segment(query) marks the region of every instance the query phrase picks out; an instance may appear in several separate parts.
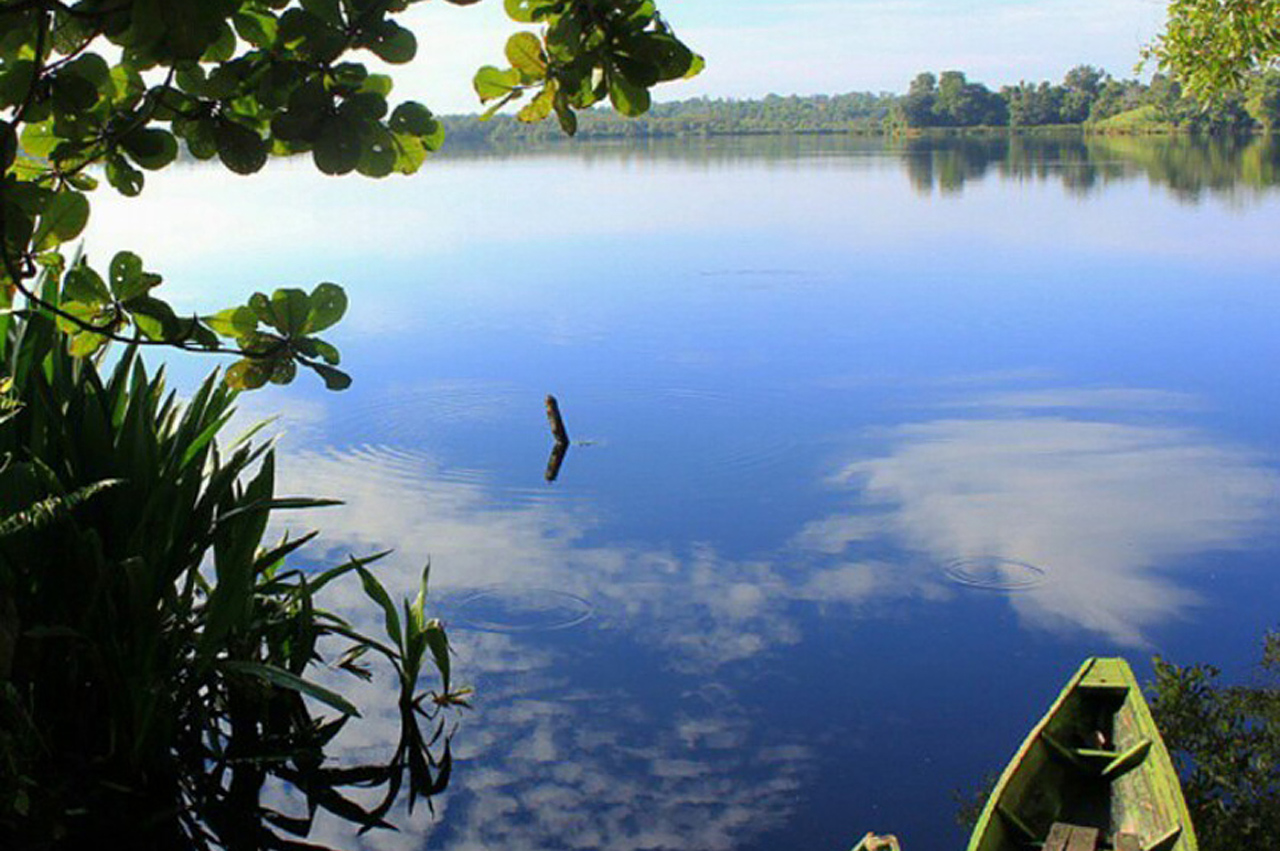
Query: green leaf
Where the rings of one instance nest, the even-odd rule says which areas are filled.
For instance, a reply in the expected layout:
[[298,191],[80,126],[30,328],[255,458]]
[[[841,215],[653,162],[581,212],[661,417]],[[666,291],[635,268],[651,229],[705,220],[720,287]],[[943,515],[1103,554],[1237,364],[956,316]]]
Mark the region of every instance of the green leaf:
[[343,27],[344,23],[341,13],[339,0],[302,0],[301,5],[308,12],[334,27]]
[[64,71],[57,74],[52,81],[52,93],[54,102],[58,109],[68,113],[88,111],[95,105],[99,98],[98,88],[90,80]]
[[258,47],[268,48],[274,43],[278,30],[277,20],[272,16],[263,12],[247,9],[243,9],[234,15],[232,19],[236,32],[246,41]]
[[111,95],[113,105],[119,110],[131,110],[140,102],[146,91],[146,85],[134,64],[125,62],[112,67],[110,71]]
[[510,18],[520,23],[533,23],[539,21],[551,12],[551,8],[555,6],[557,0],[504,0],[505,10]]
[[140,193],[144,184],[143,174],[128,163],[122,155],[114,154],[108,157],[105,172],[108,182],[122,194],[128,197],[134,197]]
[[67,334],[81,333],[84,329],[76,322],[72,321],[72,318],[96,327],[103,327],[109,322],[113,315],[113,310],[108,306],[105,310],[103,302],[94,302],[88,303],[72,300],[61,303],[60,309],[71,318],[64,317],[58,317],[57,327]]
[[446,694],[449,690],[450,678],[450,667],[449,648],[447,636],[439,620],[434,618],[428,622],[424,631],[427,643],[432,652],[433,657],[442,680],[442,688]]
[[109,342],[108,338],[101,334],[89,331],[80,330],[72,334],[68,348],[69,353],[74,357],[86,357],[92,355]]
[[473,79],[473,86],[482,102],[506,96],[519,84],[519,75],[514,69],[501,70],[494,66],[484,66],[478,70]]
[[56,194],[46,203],[33,238],[35,244],[38,250],[44,250],[73,239],[81,233],[87,223],[89,215],[89,202],[82,193],[71,191],[64,191]]
[[384,615],[384,625],[386,633],[398,647],[404,644],[400,620],[396,607],[384,587],[372,573],[363,567],[358,567],[357,571],[361,579],[366,595],[382,608]]
[[336,692],[312,682],[306,680],[284,669],[271,665],[246,661],[226,660],[220,663],[224,669],[234,672],[253,676],[273,685],[300,693],[315,699],[348,716],[361,717],[358,709],[345,698]]
[[650,105],[650,96],[648,90],[642,86],[634,84],[615,70],[608,75],[609,94],[612,105],[620,113],[629,117],[636,117],[647,111]]
[[270,369],[269,380],[270,382],[277,385],[286,385],[292,382],[296,374],[296,363],[292,358],[284,357],[274,358]]
[[165,167],[175,160],[178,152],[176,140],[173,135],[165,130],[154,128],[140,128],[129,133],[120,140],[120,144],[135,162],[149,170],[155,170]]
[[111,293],[121,301],[143,294],[147,288],[141,258],[129,251],[120,251],[113,258],[110,264],[108,277]]
[[562,96],[557,96],[554,101],[553,104],[558,120],[563,132],[569,136],[575,136],[578,124],[576,114],[573,110],[567,98]]
[[413,174],[419,169],[425,160],[427,150],[424,143],[419,137],[405,134],[392,134],[393,143],[396,155],[395,170],[402,174]]
[[390,94],[393,88],[393,82],[390,76],[382,74],[369,74],[360,85],[360,91],[377,93],[381,95],[385,98]]
[[218,152],[215,130],[215,123],[212,119],[203,118],[190,121],[175,121],[173,125],[175,132],[185,140],[189,151],[196,159],[207,160],[217,156]]
[[[226,22],[222,21],[218,26],[217,34],[212,41],[208,42],[200,59],[205,62],[227,62],[235,55],[236,43],[236,34]],[[198,50],[197,45],[203,46],[207,39],[207,35],[193,32],[190,45],[186,45],[189,50],[181,52],[188,52],[193,49]],[[179,16],[187,20],[192,15],[192,10],[184,10]],[[190,59],[194,56],[188,55],[184,58]]]
[[393,132],[423,136],[433,134],[439,125],[432,113],[428,108],[417,102],[409,101],[398,105],[392,113],[388,123],[389,129]]
[[241,306],[224,310],[210,316],[202,317],[203,321],[216,333],[222,336],[239,339],[247,336],[256,331],[258,324],[258,318],[254,311],[247,307]]
[[336,347],[318,338],[306,338],[307,343],[313,357],[321,357],[327,364],[336,365],[340,363],[341,359],[340,354]]
[[381,120],[387,114],[387,104],[384,97],[375,93],[356,93],[344,98],[339,108],[339,114],[356,122],[367,125]]
[[522,108],[517,114],[518,120],[528,123],[535,123],[544,120],[552,111],[555,99],[555,83],[551,80],[533,100]]
[[15,106],[24,102],[30,89],[36,73],[35,63],[29,59],[15,59],[6,63],[0,70],[0,106],[5,108]]
[[341,116],[331,116],[324,123],[314,143],[312,154],[314,163],[322,172],[332,175],[346,174],[355,169],[360,160],[362,147],[358,124],[352,119]]
[[505,47],[505,54],[508,60],[514,68],[534,79],[542,79],[546,74],[547,60],[540,41],[537,36],[529,32],[519,32],[512,35],[508,40]]
[[238,390],[251,390],[260,388],[267,383],[270,373],[268,369],[260,359],[245,358],[238,361],[228,368],[224,376],[224,380],[228,387]]
[[308,363],[307,366],[318,374],[323,380],[327,389],[334,391],[340,391],[348,388],[352,382],[351,377],[346,373],[334,367],[317,363]]
[[220,159],[227,168],[239,174],[251,174],[260,170],[266,162],[268,149],[266,142],[255,131],[235,122],[223,119],[215,124],[214,137]]
[[310,334],[325,330],[340,321],[348,307],[348,298],[342,287],[329,281],[316,286],[310,296],[310,307],[308,316],[302,333]]
[[375,125],[364,140],[356,168],[364,176],[378,178],[384,177],[392,173],[396,166],[397,154],[393,135],[385,128],[380,125]]
[[412,32],[390,21],[385,21],[383,25],[374,35],[365,46],[386,62],[394,64],[402,64],[411,61],[417,53],[417,41]]
[[133,297],[125,306],[139,329],[147,339],[177,341],[182,337],[188,323],[183,323],[177,316],[169,304],[161,300],[148,296]]
[[288,337],[304,334],[310,312],[310,299],[303,290],[294,288],[280,288],[271,295],[269,317],[264,321]]
[[35,157],[47,158],[58,144],[63,141],[54,131],[53,121],[26,124],[21,134],[21,149],[26,153]]
[[99,305],[111,301],[111,294],[103,280],[96,271],[84,264],[77,264],[66,273],[63,282],[63,296],[64,300],[76,301],[91,305]]

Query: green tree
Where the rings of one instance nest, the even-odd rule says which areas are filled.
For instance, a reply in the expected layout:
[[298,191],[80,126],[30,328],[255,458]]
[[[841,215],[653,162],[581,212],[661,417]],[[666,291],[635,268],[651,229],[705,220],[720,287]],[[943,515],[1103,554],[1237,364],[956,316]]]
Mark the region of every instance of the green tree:
[[1154,59],[1161,70],[1171,74],[1183,83],[1188,93],[1200,100],[1209,100],[1241,88],[1252,70],[1268,67],[1280,57],[1280,0],[1171,0],[1165,30],[1144,52],[1144,60]]
[[1280,120],[1280,70],[1269,69],[1251,78],[1246,90],[1245,108],[1252,119],[1268,133],[1272,132]]
[[[181,145],[198,160],[216,159],[239,175],[255,173],[273,156],[309,155],[319,170],[332,176],[354,172],[373,177],[413,173],[443,141],[443,128],[427,107],[412,101],[391,104],[392,79],[361,62],[366,54],[396,65],[412,61],[417,38],[395,18],[417,0],[72,0],[0,0],[0,310],[20,299],[55,312],[76,356],[92,355],[111,339],[240,355],[225,377],[236,388],[291,381],[299,367],[312,369],[334,390],[348,385],[337,349],[318,336],[346,311],[346,294],[335,284],[254,294],[245,302],[204,317],[183,317],[155,293],[163,279],[131,251],[118,251],[105,265],[63,255],[62,248],[81,234],[90,216],[89,195],[101,177],[126,196],[141,192],[147,173],[173,163]],[[477,95],[496,108],[526,98],[518,118],[533,123],[555,114],[564,131],[574,133],[578,113],[607,98],[620,113],[637,116],[649,107],[649,89],[659,82],[697,73],[703,63],[676,36],[650,0],[505,0],[510,17],[540,30],[518,32],[505,43],[506,67],[486,66],[474,78]],[[35,292],[31,284],[43,272],[59,298]]]
[[1108,76],[1103,70],[1090,65],[1078,65],[1069,70],[1064,77],[1063,85],[1070,90],[1084,93],[1092,97],[1097,95]]
[[915,77],[909,87],[907,95],[903,98],[896,111],[900,116],[902,123],[915,128],[931,126],[936,122],[936,103],[938,95],[937,78],[932,73],[922,72]]
[[1262,660],[1255,682],[1245,685],[1222,685],[1218,668],[1203,664],[1181,667],[1157,658],[1155,662],[1155,679],[1149,688],[1153,713],[1182,776],[1185,795],[1202,847],[1213,849],[1271,847],[1280,829],[1280,632],[1265,636]]

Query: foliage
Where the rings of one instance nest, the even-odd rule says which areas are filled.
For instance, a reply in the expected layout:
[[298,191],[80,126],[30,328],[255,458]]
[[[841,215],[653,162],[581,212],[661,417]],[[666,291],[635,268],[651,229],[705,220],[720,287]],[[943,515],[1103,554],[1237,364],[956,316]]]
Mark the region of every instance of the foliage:
[[[886,93],[853,92],[839,95],[786,96],[772,95],[753,100],[698,98],[655,104],[644,117],[625,119],[612,110],[598,108],[578,113],[576,139],[604,139],[739,135],[761,135],[787,133],[877,133],[896,98]],[[483,123],[465,116],[441,116],[450,138],[451,151],[467,145],[500,145],[508,143],[553,142],[565,137],[545,125],[531,125],[501,114]]]
[[[208,316],[182,317],[154,292],[163,279],[131,251],[117,251],[104,269],[81,259],[68,262],[59,249],[82,234],[90,215],[89,194],[101,177],[126,196],[141,192],[146,172],[165,168],[177,158],[180,144],[197,160],[215,159],[237,175],[257,172],[273,156],[309,155],[319,170],[336,176],[354,171],[372,177],[414,173],[443,141],[443,126],[424,105],[410,101],[391,105],[392,80],[351,57],[361,50],[391,64],[409,63],[416,53],[416,37],[395,18],[417,0],[198,0],[180,4],[148,0],[0,0],[0,309],[20,295],[57,313],[75,355],[93,354],[110,339],[241,355],[225,377],[231,387],[248,388],[291,381],[299,366],[315,371],[332,390],[348,386],[337,349],[314,335],[340,319],[347,300],[340,287],[326,282],[310,291],[284,287]],[[483,68],[475,79],[480,98],[503,104],[533,89],[539,92],[519,115],[525,121],[543,120],[554,110],[566,132],[573,133],[576,113],[608,95],[620,113],[636,116],[649,106],[649,86],[697,72],[703,63],[672,32],[650,0],[507,0],[506,9],[516,21],[541,25],[541,34],[525,31],[510,37],[506,52],[512,68]],[[60,286],[57,306],[31,289],[42,269]]]
[[1170,0],[1165,30],[1144,52],[1144,60],[1154,59],[1161,70],[1169,73],[1182,82],[1190,94],[1206,102],[1243,88],[1251,72],[1272,66],[1280,56],[1280,0]]
[[1255,76],[1248,84],[1244,106],[1251,118],[1268,133],[1272,132],[1280,121],[1280,70],[1270,69]]
[[[272,510],[329,504],[323,501],[274,497],[274,453],[243,438],[220,452],[215,437],[231,416],[234,394],[211,376],[183,406],[129,349],[106,376],[91,358],[74,358],[63,345],[52,310],[37,309],[7,323],[0,350],[0,647],[0,847],[12,848],[85,847],[108,835],[122,848],[295,848],[286,835],[306,836],[318,809],[367,827],[379,827],[407,783],[409,802],[438,793],[448,781],[451,757],[440,708],[466,699],[451,687],[447,639],[440,623],[425,616],[426,573],[418,597],[397,609],[369,567],[373,559],[356,559],[316,574],[289,568],[284,559],[315,534],[267,545],[263,538]],[[359,711],[340,693],[314,679],[322,650],[332,647],[347,675],[369,676],[358,660],[371,653],[384,658],[399,683],[400,740],[385,765],[335,766],[326,760],[325,747]],[[373,639],[318,604],[321,589],[349,573],[355,574],[371,602],[384,613],[386,639]],[[289,783],[306,800],[299,812],[284,812],[259,800],[265,783]],[[359,805],[342,791],[352,785],[381,791],[377,804]],[[417,690],[425,666],[435,666],[440,685],[432,695]],[[43,298],[57,304],[52,273]]]
[[563,130],[571,136],[577,129],[576,110],[586,109],[607,98],[616,111],[625,116],[638,116],[650,109],[649,89],[658,83],[696,75],[703,68],[703,60],[676,38],[669,24],[662,18],[652,0],[504,0],[508,14],[518,22],[546,24],[543,39],[524,31],[510,37],[504,51],[510,67],[485,66],[476,73],[473,86],[483,102],[493,101],[486,116],[533,90],[537,92],[517,116],[524,122],[540,122],[554,112]]
[[1280,632],[1266,635],[1257,681],[1248,685],[1224,685],[1219,682],[1220,670],[1204,664],[1181,667],[1161,659],[1155,659],[1155,679],[1150,688],[1152,710],[1182,776],[1184,792],[1203,848],[1267,848],[1280,831]]

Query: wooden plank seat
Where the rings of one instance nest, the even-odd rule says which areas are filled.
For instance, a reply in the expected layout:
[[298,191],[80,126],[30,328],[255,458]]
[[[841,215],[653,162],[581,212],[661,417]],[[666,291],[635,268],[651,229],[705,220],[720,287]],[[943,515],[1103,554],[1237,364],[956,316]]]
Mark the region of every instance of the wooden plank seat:
[[1100,831],[1096,828],[1068,824],[1063,822],[1057,822],[1052,825],[1046,841],[1043,847],[1043,851],[1096,851]]

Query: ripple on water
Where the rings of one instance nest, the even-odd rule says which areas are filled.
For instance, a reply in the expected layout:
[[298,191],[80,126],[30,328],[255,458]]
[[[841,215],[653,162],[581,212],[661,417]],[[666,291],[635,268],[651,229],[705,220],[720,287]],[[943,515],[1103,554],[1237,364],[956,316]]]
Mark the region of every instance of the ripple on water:
[[945,564],[943,571],[949,580],[964,587],[1005,592],[1015,592],[1028,590],[1038,587],[1047,581],[1048,573],[1044,568],[1024,562],[997,556],[984,555],[957,559]]
[[425,387],[391,389],[366,403],[343,406],[333,414],[331,428],[340,433],[350,430],[388,442],[412,444],[421,441],[428,428],[435,426],[462,426],[502,421],[519,402],[520,396],[513,388],[497,383],[458,380],[435,382]]
[[594,609],[590,602],[573,594],[552,589],[491,586],[465,593],[457,598],[453,606],[454,616],[450,622],[450,627],[488,632],[511,633],[542,632],[564,629],[579,625],[591,617]]

